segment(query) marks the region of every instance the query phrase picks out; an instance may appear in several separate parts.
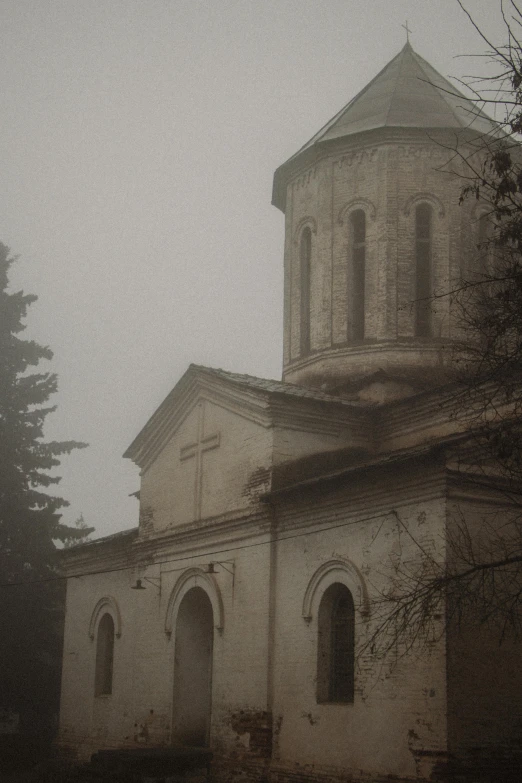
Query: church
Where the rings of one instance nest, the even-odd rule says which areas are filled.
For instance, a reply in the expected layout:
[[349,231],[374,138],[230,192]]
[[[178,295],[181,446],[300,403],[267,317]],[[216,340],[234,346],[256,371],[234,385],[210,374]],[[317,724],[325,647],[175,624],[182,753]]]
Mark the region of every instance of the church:
[[124,453],[140,467],[139,524],[135,528],[64,551],[62,561],[67,590],[59,744],[82,760],[101,750],[174,747],[209,748],[212,753],[212,779],[271,782],[422,780],[436,777],[452,758],[517,741],[522,723],[520,649],[509,642],[500,647],[479,628],[456,629],[445,622],[444,611],[431,617],[434,634],[417,648],[400,638],[381,641],[382,600],[394,578],[415,566],[423,553],[444,564],[446,534],[458,517],[474,523],[498,503],[498,498],[467,481],[454,456],[470,425],[454,412],[450,373],[451,351],[460,329],[450,296],[440,296],[474,264],[485,207],[478,201],[458,202],[463,180],[446,169],[451,149],[470,150],[478,139],[496,134],[493,123],[407,44],[390,63],[274,174],[273,203],[285,217],[283,380],[270,380],[192,364]]

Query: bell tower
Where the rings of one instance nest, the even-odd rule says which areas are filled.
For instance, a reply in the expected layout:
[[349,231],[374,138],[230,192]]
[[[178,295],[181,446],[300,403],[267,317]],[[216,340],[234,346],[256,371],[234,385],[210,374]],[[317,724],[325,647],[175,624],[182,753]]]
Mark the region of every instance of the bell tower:
[[474,245],[474,233],[479,219],[470,203],[458,206],[462,180],[448,165],[452,150],[477,143],[477,138],[496,133],[495,124],[411,48],[408,41],[398,55],[302,148],[275,171],[272,203],[285,213],[285,264],[283,381],[337,390],[379,371],[421,385],[448,361],[450,345],[458,335],[449,295],[444,295],[463,274]]

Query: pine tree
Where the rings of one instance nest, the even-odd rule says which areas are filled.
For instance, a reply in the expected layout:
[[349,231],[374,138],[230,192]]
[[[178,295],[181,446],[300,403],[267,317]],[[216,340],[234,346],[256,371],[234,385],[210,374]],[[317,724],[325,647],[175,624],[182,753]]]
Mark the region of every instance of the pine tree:
[[38,297],[8,290],[8,270],[15,259],[9,256],[9,249],[0,243],[0,614],[2,630],[0,634],[0,707],[21,715],[22,728],[45,728],[58,705],[61,658],[64,586],[57,578],[57,550],[53,541],[65,541],[76,535],[81,538],[86,532],[62,524],[60,510],[68,505],[67,501],[51,493],[50,488],[61,480],[48,472],[60,465],[60,456],[87,445],[75,441],[45,442],[43,432],[45,418],[56,408],[47,402],[57,389],[57,376],[51,372],[29,372],[30,368],[52,358],[51,350],[32,341],[20,338],[28,308]]

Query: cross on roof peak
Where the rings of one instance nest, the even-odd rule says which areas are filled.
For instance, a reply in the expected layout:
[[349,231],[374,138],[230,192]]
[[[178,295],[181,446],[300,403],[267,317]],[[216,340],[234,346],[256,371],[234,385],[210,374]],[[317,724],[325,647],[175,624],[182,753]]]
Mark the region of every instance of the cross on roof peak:
[[405,29],[407,37],[407,43],[409,43],[409,34],[413,31],[409,28],[408,23],[408,22],[406,19],[406,23],[404,25],[400,25]]

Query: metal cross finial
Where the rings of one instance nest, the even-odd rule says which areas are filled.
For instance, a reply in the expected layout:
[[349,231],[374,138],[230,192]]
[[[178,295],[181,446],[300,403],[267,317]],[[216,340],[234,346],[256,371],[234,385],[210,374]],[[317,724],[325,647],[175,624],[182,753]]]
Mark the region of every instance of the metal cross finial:
[[409,34],[413,31],[411,31],[408,26],[408,22],[406,19],[406,24],[401,26],[406,30],[407,37],[407,41],[409,44]]

